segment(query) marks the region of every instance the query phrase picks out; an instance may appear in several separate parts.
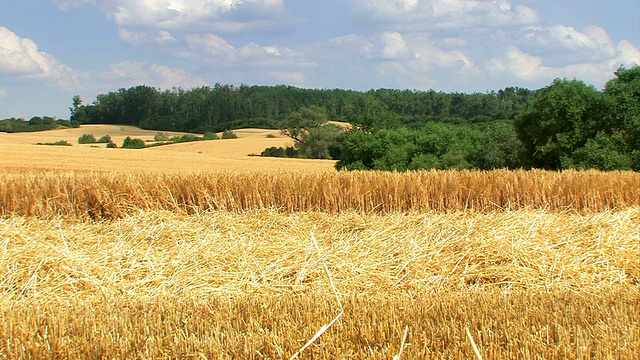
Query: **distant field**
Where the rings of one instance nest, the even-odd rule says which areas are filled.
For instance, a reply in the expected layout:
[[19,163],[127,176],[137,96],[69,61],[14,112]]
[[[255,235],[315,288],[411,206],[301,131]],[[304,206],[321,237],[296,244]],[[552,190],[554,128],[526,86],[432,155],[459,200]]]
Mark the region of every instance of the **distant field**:
[[[164,172],[240,170],[299,171],[332,171],[335,161],[263,158],[248,155],[259,154],[265,149],[272,146],[292,146],[292,140],[281,135],[278,130],[250,129],[237,130],[238,139],[218,140],[176,144],[145,149],[134,150],[128,149],[106,149],[104,144],[77,144],[78,138],[84,134],[92,134],[97,138],[108,134],[119,147],[127,136],[144,140],[152,140],[157,132],[129,126],[101,125],[85,125],[77,129],[68,129],[31,133],[0,133],[0,169],[34,169],[120,171]],[[33,144],[54,142],[63,139],[74,145],[70,147],[50,146],[37,146]],[[180,135],[184,133],[168,132],[169,136]],[[266,138],[270,133],[276,138]]]

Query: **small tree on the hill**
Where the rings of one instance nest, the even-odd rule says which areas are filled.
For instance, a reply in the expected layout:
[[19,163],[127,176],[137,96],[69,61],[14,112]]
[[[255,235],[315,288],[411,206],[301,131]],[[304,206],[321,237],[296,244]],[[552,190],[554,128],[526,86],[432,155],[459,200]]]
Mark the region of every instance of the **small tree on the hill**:
[[143,140],[137,138],[133,139],[129,137],[128,137],[123,141],[122,148],[135,149],[145,148],[145,144]]
[[96,143],[96,141],[95,137],[91,134],[84,134],[78,139],[78,143],[81,144]]

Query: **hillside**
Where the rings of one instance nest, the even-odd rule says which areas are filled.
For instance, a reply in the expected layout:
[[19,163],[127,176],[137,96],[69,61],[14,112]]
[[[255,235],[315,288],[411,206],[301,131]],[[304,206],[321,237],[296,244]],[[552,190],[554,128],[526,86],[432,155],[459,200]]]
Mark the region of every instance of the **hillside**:
[[[127,171],[158,172],[246,170],[297,171],[301,170],[328,171],[333,169],[334,161],[264,158],[248,155],[258,154],[267,147],[291,146],[291,140],[281,135],[278,130],[246,129],[235,130],[238,139],[205,141],[175,144],[138,150],[106,149],[104,144],[78,144],[78,138],[84,134],[92,134],[97,138],[108,134],[119,147],[127,136],[152,141],[157,131],[144,130],[131,126],[105,125],[84,125],[76,129],[64,129],[30,133],[0,133],[0,152],[3,156],[0,162],[0,169],[45,169]],[[64,139],[74,146],[37,146],[33,144],[55,142]],[[171,136],[179,136],[186,133],[174,132],[166,132]],[[267,134],[273,134],[276,138],[267,138]]]

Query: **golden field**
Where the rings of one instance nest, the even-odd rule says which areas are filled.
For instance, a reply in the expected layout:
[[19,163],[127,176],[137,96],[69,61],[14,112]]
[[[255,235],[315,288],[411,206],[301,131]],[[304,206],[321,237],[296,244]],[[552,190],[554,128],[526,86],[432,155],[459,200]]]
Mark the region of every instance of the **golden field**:
[[294,161],[248,157],[262,141],[276,146],[286,138],[269,139],[255,128],[220,148],[223,140],[182,144],[141,150],[101,149],[79,146],[61,148],[1,142],[0,207],[0,358],[143,359],[441,359],[634,359],[640,352],[640,174],[631,172],[461,171],[430,171],[399,173],[334,171],[332,162]]
[[[259,154],[265,149],[272,146],[281,147],[292,146],[292,140],[280,134],[279,130],[249,129],[236,130],[239,139],[229,139],[184,143],[141,149],[107,149],[104,144],[78,144],[78,138],[85,134],[92,134],[97,138],[108,134],[119,147],[126,137],[139,138],[145,141],[152,140],[157,132],[129,126],[105,125],[84,125],[76,129],[63,129],[32,133],[0,133],[0,170],[27,169],[89,170],[115,172],[126,172],[130,171],[164,173],[168,172],[245,170],[302,171],[312,170],[329,171],[333,169],[335,161],[312,161],[304,159],[274,159],[249,156],[251,154]],[[50,143],[65,139],[74,146],[35,146],[36,143]],[[166,132],[170,136],[178,136],[184,133]],[[266,138],[270,134],[276,138]]]

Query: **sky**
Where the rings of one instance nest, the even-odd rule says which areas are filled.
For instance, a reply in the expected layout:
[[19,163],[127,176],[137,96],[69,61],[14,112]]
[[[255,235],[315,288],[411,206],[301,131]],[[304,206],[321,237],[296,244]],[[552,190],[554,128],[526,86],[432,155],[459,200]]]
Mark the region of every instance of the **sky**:
[[92,103],[98,94],[145,84],[161,89],[190,88],[217,84],[246,85],[289,85],[306,88],[366,90],[384,88],[470,93],[497,90],[512,86],[536,89],[549,85],[556,78],[579,79],[601,90],[619,66],[631,67],[640,63],[640,0],[248,0],[0,0],[0,118],[46,116],[68,118],[73,96],[80,95],[86,105]]

